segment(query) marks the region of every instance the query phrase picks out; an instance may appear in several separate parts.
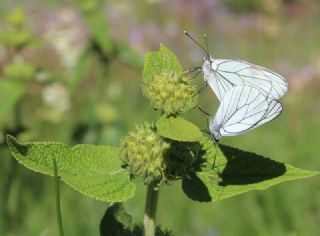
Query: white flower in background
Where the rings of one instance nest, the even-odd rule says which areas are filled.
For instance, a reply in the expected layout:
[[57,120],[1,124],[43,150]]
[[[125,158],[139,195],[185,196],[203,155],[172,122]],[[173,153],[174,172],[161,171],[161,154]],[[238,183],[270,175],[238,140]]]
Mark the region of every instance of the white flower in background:
[[44,82],[49,81],[51,77],[50,78],[50,73],[49,73],[46,71],[40,71],[36,72],[35,76],[35,80],[38,82]]
[[53,16],[53,20],[48,21],[45,25],[45,30],[44,34],[46,39],[51,43],[58,53],[61,58],[63,65],[67,68],[72,68],[83,51],[85,47],[87,39],[87,33],[83,24],[81,23],[80,18],[74,10],[70,8],[64,8],[58,12]]
[[63,112],[69,109],[70,107],[70,99],[68,93],[66,89],[63,85],[56,83],[43,88],[42,95],[44,103],[48,106],[53,108],[58,111]]

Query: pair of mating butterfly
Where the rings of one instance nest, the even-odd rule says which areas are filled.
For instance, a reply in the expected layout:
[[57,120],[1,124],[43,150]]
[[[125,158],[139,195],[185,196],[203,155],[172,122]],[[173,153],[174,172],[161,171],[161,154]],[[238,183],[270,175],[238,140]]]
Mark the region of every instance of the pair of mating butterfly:
[[205,83],[212,89],[221,103],[214,117],[210,119],[209,128],[213,141],[218,142],[222,137],[229,136],[233,136],[247,132],[272,120],[279,116],[282,110],[282,106],[278,100],[282,96],[288,91],[288,84],[284,77],[266,68],[249,63],[245,61],[225,59],[214,59],[209,55],[207,39],[205,35],[206,43],[206,49],[196,41],[185,31],[184,33],[193,41],[204,50],[205,54],[203,67],[196,67],[190,70],[190,72],[197,71],[203,73]]

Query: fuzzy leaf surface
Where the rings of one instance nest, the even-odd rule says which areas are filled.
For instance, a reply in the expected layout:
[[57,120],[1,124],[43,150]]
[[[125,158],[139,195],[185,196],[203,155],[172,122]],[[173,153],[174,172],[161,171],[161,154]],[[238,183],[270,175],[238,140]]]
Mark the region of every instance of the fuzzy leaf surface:
[[178,59],[172,51],[171,51],[162,44],[160,44],[160,50],[156,52],[147,52],[145,56],[145,63],[143,71],[143,80],[146,81],[152,78],[157,75],[159,75],[163,73],[176,73],[174,74],[179,75],[183,73],[182,67]]
[[58,174],[62,180],[73,188],[82,193],[99,200],[114,202],[118,202],[126,200],[134,195],[135,190],[135,186],[130,180],[129,174],[125,169],[121,168],[122,163],[119,159],[119,149],[115,147],[105,146],[86,145],[86,144],[77,145],[71,148],[60,142],[43,142],[21,143],[11,136],[7,136],[7,143],[14,158],[21,164],[34,171],[53,176],[54,165],[52,160],[56,159]]
[[203,140],[205,138],[202,133],[200,129],[197,126],[190,122],[180,117],[168,117],[164,115],[159,118],[159,119],[156,124],[157,129],[159,134],[163,137],[178,141],[187,142],[194,142]]
[[183,189],[187,196],[194,200],[205,202],[214,202],[253,190],[263,190],[280,183],[286,181],[309,177],[319,174],[319,172],[300,169],[287,164],[277,162],[259,155],[223,145],[219,145],[219,148],[210,141],[206,141],[201,143],[203,144],[203,156],[205,159],[196,172],[183,179],[182,184]]

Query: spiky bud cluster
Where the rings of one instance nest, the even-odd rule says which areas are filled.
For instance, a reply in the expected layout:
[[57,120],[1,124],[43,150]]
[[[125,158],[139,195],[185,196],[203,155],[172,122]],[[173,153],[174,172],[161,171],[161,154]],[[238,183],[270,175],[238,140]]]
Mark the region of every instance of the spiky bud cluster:
[[198,98],[198,94],[196,86],[190,84],[190,79],[170,73],[162,73],[144,82],[142,89],[145,96],[151,101],[151,105],[157,110],[160,110],[167,114],[183,114],[192,108],[196,106]]
[[198,143],[186,143],[173,141],[172,143],[171,141],[171,146],[166,155],[165,159],[167,168],[166,171],[166,176],[168,180],[173,179],[171,180],[185,176],[192,171],[192,169],[195,163],[198,159],[198,155],[200,151],[201,147]]
[[148,184],[154,181],[158,181],[161,182],[164,178],[164,172],[166,167],[164,157],[166,152],[170,145],[165,141],[156,133],[155,128],[152,124],[146,123],[143,125],[137,126],[133,131],[129,132],[127,136],[121,141],[120,152],[120,158],[128,167],[130,171],[133,176],[141,176],[146,184]]

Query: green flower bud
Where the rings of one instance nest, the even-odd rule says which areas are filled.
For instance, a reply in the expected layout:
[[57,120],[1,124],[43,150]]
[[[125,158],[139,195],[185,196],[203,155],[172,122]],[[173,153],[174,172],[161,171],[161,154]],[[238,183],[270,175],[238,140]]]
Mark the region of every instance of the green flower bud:
[[112,105],[106,104],[97,104],[95,108],[95,112],[98,119],[98,120],[104,124],[108,124],[108,123],[116,121],[118,118],[118,114],[116,109]]
[[8,30],[5,34],[4,39],[3,37],[3,42],[7,44],[16,48],[19,48],[24,46],[32,42],[33,38],[32,37],[32,33],[28,30],[24,30],[22,29],[17,31],[15,30]]
[[141,176],[146,184],[156,181],[160,182],[165,179],[164,173],[166,168],[164,157],[165,154],[170,145],[165,141],[156,133],[155,128],[152,124],[146,123],[144,125],[136,126],[135,130],[129,132],[127,136],[121,141],[120,150],[120,158],[128,167],[130,171],[133,176]]
[[173,74],[163,73],[144,82],[142,89],[145,96],[151,101],[151,105],[157,110],[161,111],[168,115],[183,114],[197,105],[198,97],[198,93],[196,85],[191,85],[188,78],[184,77],[179,77]]
[[25,17],[25,12],[23,8],[18,8],[16,9],[10,13],[9,14],[7,17],[7,21],[11,26],[16,27],[18,28],[23,26],[26,20]]
[[165,158],[167,168],[166,171],[166,178],[170,180],[172,180],[188,175],[190,171],[192,171],[196,162],[199,158],[201,150],[201,146],[197,143],[186,143],[182,142],[172,141],[170,144],[170,148],[167,152]]
[[22,62],[16,62],[9,64],[4,67],[4,77],[15,80],[29,80],[33,78],[34,78],[35,72],[35,68],[33,65]]

